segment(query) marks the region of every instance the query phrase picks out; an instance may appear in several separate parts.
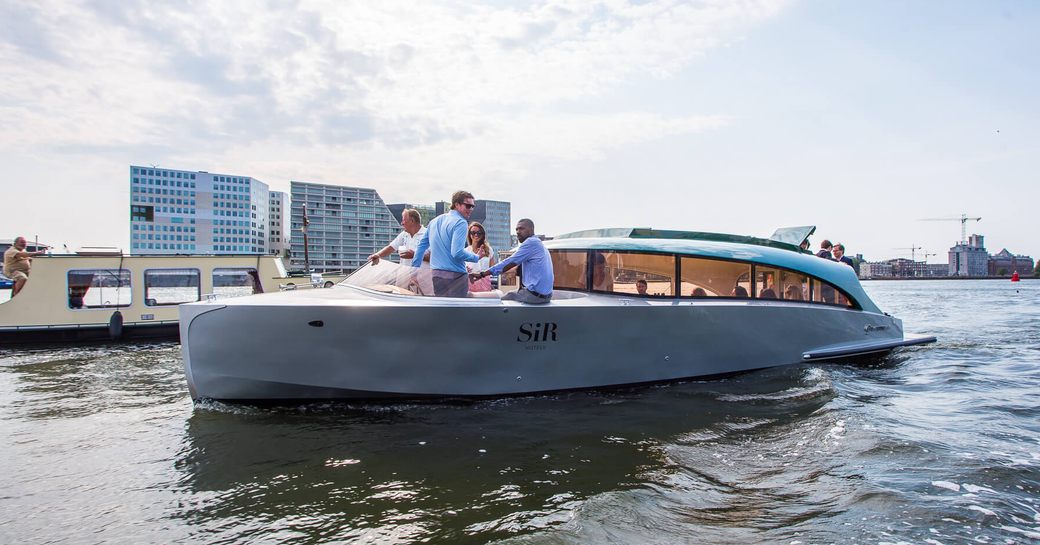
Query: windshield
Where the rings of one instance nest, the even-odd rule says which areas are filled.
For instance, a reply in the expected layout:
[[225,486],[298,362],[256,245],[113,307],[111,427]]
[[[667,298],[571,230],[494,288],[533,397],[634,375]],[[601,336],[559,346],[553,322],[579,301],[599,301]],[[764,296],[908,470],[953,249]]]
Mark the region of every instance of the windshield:
[[[416,268],[409,265],[396,263],[383,259],[374,265],[369,263],[359,269],[342,281],[342,284],[359,287],[385,293],[391,293],[400,295],[423,296],[442,296],[497,298],[503,293],[496,289],[488,291],[475,291],[483,288],[475,284],[471,286],[467,275],[432,270],[426,262],[422,267]],[[460,293],[464,295],[446,295]]]

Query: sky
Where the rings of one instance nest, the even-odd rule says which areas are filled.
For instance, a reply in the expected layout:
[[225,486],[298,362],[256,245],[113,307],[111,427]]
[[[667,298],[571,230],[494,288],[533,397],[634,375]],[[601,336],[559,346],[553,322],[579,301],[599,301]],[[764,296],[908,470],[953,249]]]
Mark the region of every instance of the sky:
[[983,234],[991,254],[1003,248],[1040,258],[1038,161],[1040,157],[1040,2],[884,1],[507,1],[383,2],[316,1],[0,0],[0,184],[0,238],[33,237],[55,246],[129,246],[129,164],[252,176],[283,192],[293,180],[376,188],[385,202],[435,202],[462,188],[481,198],[510,201],[514,220],[527,216],[548,236],[588,228],[632,226],[769,236],[777,226],[817,225],[814,245],[825,237],[870,260],[910,256],[910,246],[923,247],[939,263],[960,236],[959,221],[919,221],[925,218],[981,217],[967,232]]

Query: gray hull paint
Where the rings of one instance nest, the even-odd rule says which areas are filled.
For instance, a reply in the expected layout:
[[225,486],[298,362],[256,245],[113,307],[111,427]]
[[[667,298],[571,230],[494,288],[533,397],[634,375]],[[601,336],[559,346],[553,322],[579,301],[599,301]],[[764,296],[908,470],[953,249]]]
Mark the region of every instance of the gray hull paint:
[[690,300],[663,302],[595,295],[538,306],[492,300],[455,303],[388,296],[353,293],[339,299],[285,304],[278,294],[245,298],[226,305],[203,303],[182,306],[181,334],[187,378],[193,397],[225,400],[346,399],[499,396],[583,388],[597,388],[725,374],[802,362],[806,351],[852,343],[893,341],[903,338],[901,321],[885,315],[816,305],[736,300]]

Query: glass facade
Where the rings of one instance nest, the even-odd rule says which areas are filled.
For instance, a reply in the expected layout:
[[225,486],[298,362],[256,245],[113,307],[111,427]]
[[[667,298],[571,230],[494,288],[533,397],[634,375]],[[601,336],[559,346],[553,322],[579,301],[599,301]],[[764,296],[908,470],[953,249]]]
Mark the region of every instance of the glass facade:
[[248,254],[268,252],[269,189],[266,184],[250,177],[136,166],[130,165],[131,202],[130,207],[131,252],[135,254]]
[[375,189],[291,181],[291,210],[289,214],[292,252],[290,267],[297,270],[305,270],[305,255],[302,229],[304,206],[309,220],[308,231],[308,249],[310,267],[316,272],[352,271],[363,265],[368,256],[387,245],[401,230],[400,224],[393,216]]

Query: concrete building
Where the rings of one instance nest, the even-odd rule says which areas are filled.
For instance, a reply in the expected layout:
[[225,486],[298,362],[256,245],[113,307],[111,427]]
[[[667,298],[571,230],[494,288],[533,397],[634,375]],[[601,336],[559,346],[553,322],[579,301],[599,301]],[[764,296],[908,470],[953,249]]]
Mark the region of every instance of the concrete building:
[[496,252],[506,251],[513,247],[512,243],[513,227],[511,215],[511,204],[505,201],[483,200],[476,200],[474,209],[470,220],[480,222],[487,233],[488,242]]
[[368,256],[388,244],[401,230],[400,224],[393,216],[375,189],[291,181],[291,210],[290,214],[291,244],[290,268],[297,270],[305,270],[305,255],[302,228],[304,207],[309,221],[307,251],[312,269],[317,272],[352,271],[360,267]]
[[[483,200],[475,200],[475,206],[469,221],[477,221],[483,225],[487,234],[488,242],[496,252],[506,251],[515,246],[512,235],[513,229],[511,214],[511,203],[505,201]],[[406,208],[413,208],[419,211],[423,221],[423,225],[427,225],[431,219],[451,209],[450,203],[442,201],[429,205],[422,205],[398,203],[388,205],[388,209],[393,213],[395,219],[400,223],[402,211]]]
[[420,215],[422,226],[428,225],[428,222],[448,208],[440,206],[444,203],[438,203],[434,205],[396,203],[387,205],[388,208],[396,221],[399,223],[403,223],[403,210],[408,209],[414,209],[418,211]]
[[248,176],[130,165],[130,218],[131,252],[135,254],[232,254],[267,253],[269,245],[268,239],[269,191],[267,184]]
[[893,277],[893,268],[890,262],[865,262],[865,261],[860,264],[859,277],[862,279]]
[[1035,265],[1032,257],[1025,255],[1014,255],[1005,248],[1000,252],[989,257],[987,268],[989,276],[1009,276],[1016,272],[1021,276],[1032,276]]
[[986,276],[988,272],[988,265],[989,257],[984,246],[984,239],[983,235],[972,234],[966,243],[960,242],[949,250],[948,272],[950,276]]
[[270,191],[269,220],[269,253],[288,258],[290,246],[289,217],[289,198],[285,192],[277,191]]

